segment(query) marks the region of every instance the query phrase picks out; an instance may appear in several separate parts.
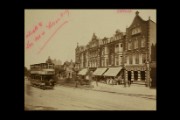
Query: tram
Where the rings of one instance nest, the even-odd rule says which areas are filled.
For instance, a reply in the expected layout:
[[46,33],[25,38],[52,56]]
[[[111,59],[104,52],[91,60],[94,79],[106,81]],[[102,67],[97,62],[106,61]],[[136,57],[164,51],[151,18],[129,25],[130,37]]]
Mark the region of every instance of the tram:
[[35,87],[42,89],[53,89],[54,85],[54,83],[55,83],[53,78],[54,78],[55,73],[54,64],[52,63],[38,63],[40,64],[36,64],[30,65],[30,76],[31,80],[30,78],[31,84],[34,88]]

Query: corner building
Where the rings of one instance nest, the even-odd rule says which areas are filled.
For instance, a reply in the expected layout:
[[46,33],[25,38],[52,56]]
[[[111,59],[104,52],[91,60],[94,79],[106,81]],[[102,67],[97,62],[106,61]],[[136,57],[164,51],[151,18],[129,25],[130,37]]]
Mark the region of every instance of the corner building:
[[134,82],[143,82],[148,86],[155,86],[156,80],[156,23],[149,18],[147,21],[143,20],[139,15],[139,12],[137,11],[134,19],[131,25],[127,28],[126,29],[126,36],[124,50],[124,57],[125,79],[126,81],[130,80]]

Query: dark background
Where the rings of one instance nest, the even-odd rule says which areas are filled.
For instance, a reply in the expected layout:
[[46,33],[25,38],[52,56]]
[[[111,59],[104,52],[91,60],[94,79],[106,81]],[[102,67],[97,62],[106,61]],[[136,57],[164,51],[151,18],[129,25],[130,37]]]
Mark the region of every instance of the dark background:
[[[5,88],[3,88],[8,91],[5,94],[5,101],[8,102],[8,107],[6,103],[4,110],[7,111],[12,111],[15,116],[19,116],[28,115],[24,118],[34,119],[34,117],[27,113],[34,113],[40,117],[45,116],[50,117],[51,120],[55,116],[51,114],[40,114],[43,112],[30,112],[24,111],[24,9],[62,9],[66,8],[73,9],[121,9],[125,8],[130,9],[157,9],[157,112],[151,112],[153,111],[147,112],[141,111],[142,113],[133,112],[129,111],[121,112],[117,111],[109,112],[69,112],[65,114],[61,112],[60,114],[58,111],[58,119],[68,119],[69,116],[76,120],[80,118],[85,119],[96,119],[97,117],[91,113],[96,113],[100,118],[98,119],[103,119],[103,117],[111,119],[144,119],[157,119],[155,115],[163,111],[169,110],[171,109],[167,107],[172,107],[169,103],[164,101],[173,97],[172,93],[169,93],[167,89],[172,89],[168,87],[172,87],[171,81],[176,79],[172,79],[171,72],[172,68],[170,69],[167,67],[171,65],[166,61],[172,54],[167,52],[166,50],[169,50],[169,42],[167,35],[167,27],[171,25],[167,20],[169,16],[173,14],[173,9],[167,8],[163,10],[163,5],[168,3],[164,1],[152,0],[105,0],[107,1],[99,0],[87,0],[89,1],[81,0],[37,0],[33,0],[19,1],[17,0],[9,4],[9,8],[6,14],[6,22],[4,25],[8,24],[7,30],[7,34],[4,41],[6,42],[7,46],[3,46],[9,51],[3,52],[3,56],[8,63],[4,64],[7,69],[6,76],[4,73],[5,79]],[[7,84],[9,86],[7,90]],[[63,117],[64,114],[66,118]]]

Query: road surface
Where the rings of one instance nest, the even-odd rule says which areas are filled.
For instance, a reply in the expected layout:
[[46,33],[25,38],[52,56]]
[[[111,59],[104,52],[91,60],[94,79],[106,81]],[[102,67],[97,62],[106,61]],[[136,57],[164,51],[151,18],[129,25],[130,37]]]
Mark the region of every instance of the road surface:
[[134,96],[129,96],[121,94],[110,93],[106,92],[102,92],[89,90],[78,88],[69,87],[61,86],[55,86],[54,90],[43,90],[29,86],[29,82],[25,82],[25,110],[156,110],[156,100],[152,99],[148,99],[140,97]]

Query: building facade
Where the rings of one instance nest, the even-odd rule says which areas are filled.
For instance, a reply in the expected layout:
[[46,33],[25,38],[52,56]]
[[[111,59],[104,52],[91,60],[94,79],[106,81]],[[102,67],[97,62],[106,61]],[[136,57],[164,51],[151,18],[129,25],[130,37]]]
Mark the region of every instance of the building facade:
[[76,67],[80,69],[85,68],[95,69],[99,67],[113,67],[122,66],[123,56],[123,41],[125,40],[125,36],[124,33],[123,33],[118,30],[117,30],[114,36],[110,38],[108,38],[104,37],[103,39],[99,39],[95,34],[93,34],[92,39],[87,45],[83,46],[81,46],[77,45],[76,52]]
[[73,61],[71,60],[70,62],[66,61],[65,63],[64,61],[63,68],[65,71],[65,78],[70,78],[70,80],[73,76],[74,70],[75,65]]
[[126,36],[124,50],[124,60],[125,74],[125,78],[126,80],[137,81],[144,81],[149,87],[152,80],[154,81],[155,77],[153,77],[153,79],[151,74],[150,76],[150,72],[154,72],[154,74],[157,72],[153,71],[150,70],[152,70],[150,66],[152,63],[156,62],[156,23],[151,20],[149,16],[149,20],[146,21],[142,19],[139,15],[139,12],[137,11],[134,19],[131,25],[127,28],[126,29]]
[[130,81],[136,82],[140,81],[146,83],[147,86],[151,86],[150,83],[153,83],[150,81],[156,81],[156,23],[151,20],[149,16],[149,20],[144,20],[139,16],[139,12],[137,11],[131,25],[127,28],[125,33],[121,32],[120,30],[116,30],[115,34],[113,36],[109,38],[105,37],[102,39],[98,38],[94,33],[91,40],[86,46],[81,46],[77,45],[75,53],[76,55],[75,62],[76,60],[76,67],[79,71],[80,70],[84,68],[90,68],[94,69],[99,68],[103,68],[122,67],[123,69],[123,76],[125,81],[132,80]]

